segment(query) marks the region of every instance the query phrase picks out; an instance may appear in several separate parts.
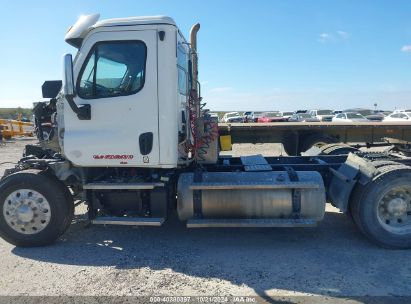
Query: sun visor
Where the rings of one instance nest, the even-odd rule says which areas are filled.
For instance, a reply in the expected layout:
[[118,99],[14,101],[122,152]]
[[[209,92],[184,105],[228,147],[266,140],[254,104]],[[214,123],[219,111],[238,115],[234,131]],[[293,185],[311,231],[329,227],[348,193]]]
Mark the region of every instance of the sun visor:
[[82,41],[92,26],[99,20],[100,14],[94,14],[90,15],[84,15],[80,17],[77,21],[68,31],[65,37],[65,41],[71,45],[77,48],[81,46]]

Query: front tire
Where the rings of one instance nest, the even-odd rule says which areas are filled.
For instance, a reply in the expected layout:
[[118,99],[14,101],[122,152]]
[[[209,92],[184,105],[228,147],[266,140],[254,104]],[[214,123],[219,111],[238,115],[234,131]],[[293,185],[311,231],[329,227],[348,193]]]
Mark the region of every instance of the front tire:
[[49,245],[57,240],[68,228],[71,223],[74,213],[74,204],[71,195],[66,186],[54,177],[49,175],[45,171],[35,170],[26,170],[9,175],[0,182],[0,236],[8,242],[14,245],[22,247],[28,247]]

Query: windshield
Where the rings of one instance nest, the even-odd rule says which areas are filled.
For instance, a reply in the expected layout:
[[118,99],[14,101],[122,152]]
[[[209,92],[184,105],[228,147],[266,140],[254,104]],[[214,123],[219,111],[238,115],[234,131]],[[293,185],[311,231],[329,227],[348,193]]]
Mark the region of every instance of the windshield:
[[345,110],[345,112],[354,112],[364,116],[371,115],[375,114],[374,113],[372,110],[368,109],[347,109],[349,110]]
[[264,116],[269,117],[282,117],[281,113],[277,112],[266,112]]
[[365,116],[369,115],[373,115],[374,113],[370,110],[362,110],[358,111],[360,114]]
[[329,110],[318,110],[317,113],[317,115],[333,115],[333,111]]
[[357,113],[347,113],[347,118],[352,119],[362,119],[364,118],[361,114]]
[[309,114],[303,113],[298,115],[302,118],[311,118],[313,117]]

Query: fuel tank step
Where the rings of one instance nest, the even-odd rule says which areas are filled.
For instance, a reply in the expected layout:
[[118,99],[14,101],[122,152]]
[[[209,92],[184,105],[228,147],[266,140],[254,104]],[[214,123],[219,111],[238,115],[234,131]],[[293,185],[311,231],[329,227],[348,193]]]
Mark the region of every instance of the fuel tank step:
[[313,227],[317,225],[317,221],[310,219],[189,219],[186,224],[187,228],[195,228],[218,227],[280,227]]
[[164,183],[108,183],[98,182],[96,183],[88,183],[83,186],[83,189],[88,190],[143,190],[147,189],[148,190],[153,189],[157,187],[164,187]]
[[166,218],[153,218],[121,217],[107,217],[103,216],[105,217],[98,217],[92,220],[91,222],[92,224],[113,225],[118,225],[139,226],[160,226],[164,223],[165,219]]
[[243,156],[241,157],[241,161],[244,166],[244,170],[247,172],[251,172],[256,171],[254,172],[263,171],[272,171],[272,167],[268,164],[267,160],[260,154],[259,155]]

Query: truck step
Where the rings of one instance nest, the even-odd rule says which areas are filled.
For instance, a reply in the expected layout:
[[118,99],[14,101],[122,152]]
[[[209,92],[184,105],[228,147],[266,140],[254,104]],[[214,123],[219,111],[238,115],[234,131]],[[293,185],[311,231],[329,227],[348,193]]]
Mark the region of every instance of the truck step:
[[103,217],[98,217],[92,220],[91,222],[92,224],[113,225],[120,225],[141,226],[160,226],[164,223],[165,219],[166,218],[148,218],[126,217],[109,217],[101,216]]
[[83,186],[83,189],[88,190],[142,190],[149,189],[147,190],[153,189],[157,187],[164,187],[164,183],[108,183],[98,182],[96,183],[88,183]]
[[240,158],[242,163],[244,166],[244,170],[248,172],[268,171],[272,171],[272,167],[268,164],[267,160],[260,154],[259,155],[243,156]]
[[313,227],[317,225],[317,221],[310,219],[192,219],[187,221],[186,228],[195,228],[218,227]]
[[317,183],[299,182],[283,182],[279,183],[265,182],[250,182],[228,183],[219,182],[217,183],[204,182],[200,183],[192,183],[189,188],[192,190],[246,190],[269,189],[316,189],[320,187]]

